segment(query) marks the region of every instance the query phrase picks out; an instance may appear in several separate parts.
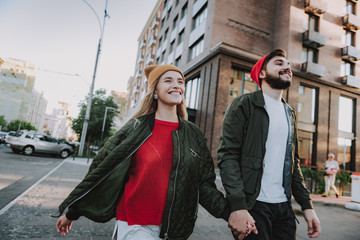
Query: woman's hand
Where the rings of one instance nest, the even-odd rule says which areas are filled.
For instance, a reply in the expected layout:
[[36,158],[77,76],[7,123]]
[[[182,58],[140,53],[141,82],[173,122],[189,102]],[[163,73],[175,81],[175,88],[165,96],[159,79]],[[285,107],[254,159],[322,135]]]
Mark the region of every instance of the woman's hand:
[[56,225],[57,232],[64,236],[70,231],[73,221],[74,220],[70,220],[64,215],[60,217],[57,222]]

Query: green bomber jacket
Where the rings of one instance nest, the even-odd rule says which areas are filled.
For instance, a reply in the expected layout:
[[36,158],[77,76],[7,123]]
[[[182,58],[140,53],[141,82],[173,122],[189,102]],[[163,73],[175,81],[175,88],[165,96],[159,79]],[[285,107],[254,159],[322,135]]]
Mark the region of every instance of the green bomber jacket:
[[[266,149],[266,145],[269,123],[269,117],[264,107],[265,103],[262,91],[260,90],[253,93],[243,95],[234,99],[226,110],[218,153],[218,163],[220,170],[222,181],[227,194],[227,198],[230,203],[231,211],[242,209],[252,209],[260,192],[262,173],[263,175],[263,162]],[[284,104],[288,121],[289,133],[286,149],[283,176],[283,186],[289,202],[291,202],[291,194],[295,199],[301,206],[303,210],[313,208],[309,192],[305,186],[304,180],[299,163],[296,123],[294,110],[282,99]]]
[[[215,217],[228,220],[230,209],[227,201],[221,192],[216,189],[214,166],[203,135],[197,126],[190,122],[179,118],[179,125],[178,130],[172,132],[174,148],[173,159],[173,165],[170,175],[166,204],[162,220],[160,237],[167,239],[187,239],[192,233],[197,216],[198,202]],[[108,140],[94,159],[85,177],[59,206],[60,215],[67,209],[67,216],[73,219],[83,216],[97,222],[107,222],[116,216],[116,208],[128,178],[127,173],[133,155],[142,144],[151,136],[151,132],[154,125],[155,113],[129,120],[114,136]]]

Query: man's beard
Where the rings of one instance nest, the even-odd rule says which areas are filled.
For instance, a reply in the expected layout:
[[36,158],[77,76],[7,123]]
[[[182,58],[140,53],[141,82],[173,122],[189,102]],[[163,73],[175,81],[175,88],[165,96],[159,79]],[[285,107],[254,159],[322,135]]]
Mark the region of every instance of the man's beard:
[[282,80],[279,75],[279,77],[273,76],[267,73],[265,80],[273,89],[281,89],[279,90],[287,89],[291,84],[291,80]]

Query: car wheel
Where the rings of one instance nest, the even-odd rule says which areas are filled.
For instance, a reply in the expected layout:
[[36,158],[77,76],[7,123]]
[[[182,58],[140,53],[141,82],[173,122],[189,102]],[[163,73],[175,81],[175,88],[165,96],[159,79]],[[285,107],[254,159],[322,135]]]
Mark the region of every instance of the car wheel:
[[65,159],[66,158],[69,156],[69,151],[67,150],[62,150],[60,154],[60,157]]
[[33,154],[34,150],[35,149],[31,146],[26,146],[23,148],[23,152],[24,154],[29,156]]

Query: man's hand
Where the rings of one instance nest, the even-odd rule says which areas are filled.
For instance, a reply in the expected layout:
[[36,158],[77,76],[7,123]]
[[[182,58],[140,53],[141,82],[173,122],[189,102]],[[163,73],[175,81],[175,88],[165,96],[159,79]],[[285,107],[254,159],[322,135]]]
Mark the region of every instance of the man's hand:
[[314,238],[318,237],[321,233],[321,229],[320,222],[314,210],[312,209],[307,209],[305,210],[304,211],[304,217],[308,225],[308,234],[309,238]]
[[67,219],[65,215],[64,215],[60,217],[57,222],[56,225],[57,232],[64,236],[70,231],[73,221],[74,220],[71,220]]
[[231,230],[236,237],[240,240],[244,239],[244,238],[252,232],[253,232],[258,235],[258,232],[256,228],[254,219],[252,217],[247,210],[239,210],[232,212],[230,216],[228,221],[228,225]]

